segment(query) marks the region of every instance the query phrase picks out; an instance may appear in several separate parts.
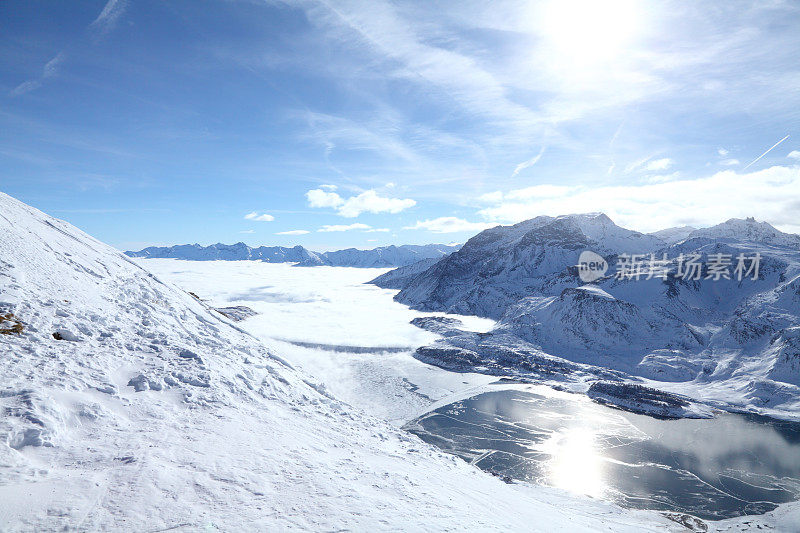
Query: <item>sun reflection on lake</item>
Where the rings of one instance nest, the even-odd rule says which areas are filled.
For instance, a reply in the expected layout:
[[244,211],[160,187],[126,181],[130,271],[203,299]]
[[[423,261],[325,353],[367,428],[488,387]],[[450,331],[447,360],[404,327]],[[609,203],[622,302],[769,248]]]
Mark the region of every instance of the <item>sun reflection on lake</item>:
[[603,466],[604,462],[597,445],[595,432],[586,428],[567,428],[556,432],[544,443],[541,449],[552,457],[546,462],[547,482],[551,485],[575,493],[598,498],[602,497],[607,489],[604,479]]

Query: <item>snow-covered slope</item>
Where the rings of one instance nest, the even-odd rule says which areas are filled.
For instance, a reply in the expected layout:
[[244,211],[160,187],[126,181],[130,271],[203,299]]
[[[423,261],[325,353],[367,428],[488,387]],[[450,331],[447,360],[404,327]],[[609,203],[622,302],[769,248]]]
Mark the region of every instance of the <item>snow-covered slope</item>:
[[90,530],[154,531],[159,530],[411,530],[638,531],[680,528],[657,514],[628,511],[543,488],[506,484],[428,446],[401,431],[342,404],[269,351],[262,344],[192,296],[162,282],[118,252],[70,226],[0,193],[0,306],[4,323],[21,323],[23,330],[0,334],[0,527],[3,531]]
[[263,247],[252,248],[240,242],[232,245],[227,245],[220,243],[207,246],[196,244],[179,245],[167,247],[148,247],[137,252],[129,251],[124,253],[130,257],[153,258],[175,258],[189,260],[259,260],[273,263],[290,262],[313,262],[317,256],[300,245],[290,248],[277,246],[273,247]]
[[455,245],[445,245],[441,244],[389,246],[363,250],[353,248],[327,252],[313,252],[299,245],[291,248],[277,246],[273,247],[264,246],[253,248],[241,242],[232,245],[227,245],[219,243],[205,247],[198,244],[163,247],[149,247],[139,251],[126,251],[127,256],[141,258],[172,258],[188,260],[258,260],[274,263],[290,262],[302,266],[318,266],[322,265],[351,267],[374,268],[397,267],[409,265],[425,259],[439,259],[459,248]]
[[674,348],[690,350],[700,346],[698,340],[686,329],[681,321],[665,316],[660,316],[647,307],[641,307],[627,301],[616,298],[594,284],[564,289],[558,297],[535,297],[525,298],[509,308],[500,323],[499,328],[517,335],[541,347],[545,352],[555,354],[569,353],[570,360],[630,371],[642,360],[642,354],[660,348]]
[[574,277],[569,270],[577,264],[580,251],[588,249],[601,253],[641,253],[660,247],[664,243],[657,238],[618,227],[604,214],[587,214],[556,217],[539,217],[508,227],[500,226],[485,230],[469,240],[462,248],[437,263],[408,283],[397,296],[397,300],[422,310],[449,310],[453,312],[500,318],[508,307],[519,299],[533,294],[556,295],[564,288],[574,285]]
[[758,222],[753,218],[745,219],[732,219],[712,227],[696,230],[690,233],[686,238],[707,238],[721,240],[729,240],[756,243],[779,246],[800,247],[800,236],[781,232],[766,222]]
[[383,288],[396,289],[401,289],[410,284],[411,280],[441,260],[441,258],[428,258],[412,264],[394,269],[378,277],[370,282]]
[[[800,405],[800,379],[794,369],[798,366],[795,328],[800,325],[800,237],[783,233],[763,221],[733,219],[712,228],[696,230],[668,245],[657,236],[645,236],[614,226],[604,214],[537,218],[513,226],[492,228],[470,239],[461,250],[410,277],[398,269],[374,280],[379,286],[401,289],[396,299],[419,310],[470,313],[498,319],[496,330],[476,343],[469,334],[459,341],[452,335],[438,348],[424,352],[425,361],[434,362],[436,349],[451,347],[471,350],[478,355],[468,356],[479,368],[498,364],[494,352],[504,343],[542,353],[572,361],[613,369],[665,383],[682,383],[707,399],[725,401],[795,419]],[[614,267],[621,253],[653,253],[659,258],[666,254],[675,273],[679,255],[697,254],[703,267],[700,281],[672,276],[666,278],[616,279]],[[761,256],[757,279],[706,279],[708,259],[722,253],[732,258],[731,274],[740,253],[752,258],[757,252]],[[579,277],[576,265],[583,250],[601,253],[611,266],[604,276],[586,286]],[[514,365],[507,357],[501,366],[507,370]],[[520,365],[530,367],[527,356],[519,358]]]
[[[458,245],[429,244],[427,245],[408,245],[380,247],[368,250],[361,250],[353,248],[335,251],[326,252],[318,254],[324,258],[325,264],[332,266],[377,268],[407,266],[426,259],[440,259],[446,255],[458,249]],[[303,261],[297,266],[307,266]]]
[[697,229],[691,226],[681,226],[664,229],[649,234],[660,239],[667,244],[673,244],[681,241],[687,238],[691,233]]

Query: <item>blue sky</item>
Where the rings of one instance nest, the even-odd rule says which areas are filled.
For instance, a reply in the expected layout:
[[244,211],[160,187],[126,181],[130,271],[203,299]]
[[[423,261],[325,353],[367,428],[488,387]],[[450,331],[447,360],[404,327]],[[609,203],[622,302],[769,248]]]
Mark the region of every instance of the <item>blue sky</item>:
[[789,231],[800,232],[800,4],[789,2],[590,2],[584,0],[461,2],[160,0],[47,2],[7,0],[0,4],[0,189],[123,249],[178,243],[302,244],[313,249],[461,241],[487,226],[538,216],[602,210],[622,225],[647,232],[675,225],[709,225],[733,217],[754,216]]

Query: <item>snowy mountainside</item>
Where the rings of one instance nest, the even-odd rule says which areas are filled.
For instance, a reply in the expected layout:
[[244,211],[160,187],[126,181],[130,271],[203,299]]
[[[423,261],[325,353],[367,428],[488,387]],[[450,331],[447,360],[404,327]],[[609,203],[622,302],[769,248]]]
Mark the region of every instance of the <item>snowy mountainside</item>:
[[741,242],[748,242],[787,247],[800,247],[800,236],[781,232],[766,222],[758,222],[753,218],[745,219],[732,219],[712,227],[696,230],[690,233],[686,238],[696,238],[701,237],[715,239],[723,239]]
[[458,245],[446,245],[442,244],[387,246],[364,250],[352,248],[326,252],[313,252],[299,245],[290,248],[278,246],[250,247],[241,242],[231,245],[219,243],[203,247],[198,244],[163,247],[150,247],[137,251],[128,251],[124,253],[130,257],[145,258],[172,258],[190,260],[258,260],[273,263],[291,262],[301,266],[336,266],[370,268],[400,267],[412,264],[425,259],[438,259],[458,249]]
[[[458,251],[414,276],[401,276],[402,283],[386,283],[394,279],[394,270],[373,281],[380,286],[401,289],[395,299],[416,309],[476,314],[499,320],[493,333],[482,338],[472,359],[477,367],[496,363],[491,351],[514,336],[513,344],[528,343],[531,350],[580,363],[613,369],[665,383],[685,383],[703,394],[713,394],[703,383],[723,383],[725,400],[755,409],[770,408],[776,416],[795,417],[800,403],[800,373],[793,371],[797,364],[793,329],[800,325],[800,237],[783,233],[763,221],[733,219],[708,229],[694,230],[686,237],[670,244],[651,236],[649,241],[634,233],[614,226],[604,215],[591,214],[552,218],[541,217],[512,226],[492,228],[472,238]],[[685,279],[674,276],[618,280],[614,266],[622,253],[653,253],[658,259],[666,255],[669,269],[678,270],[677,257],[696,254],[702,266],[701,280]],[[731,257],[734,264],[740,253],[748,257],[760,254],[758,278],[707,280],[709,260],[721,253]],[[610,269],[591,285],[581,282],[576,265],[583,250],[599,252],[608,262]],[[437,347],[457,346],[460,350],[473,345],[467,334],[459,345],[453,335]],[[436,347],[425,352],[425,361],[434,361]]]
[[117,251],[69,225],[0,193],[0,314],[22,324],[22,331],[0,335],[0,529],[7,531],[91,530],[388,530],[392,529],[433,530],[654,531],[677,530],[681,527],[655,513],[624,511],[616,506],[570,497],[558,491],[524,485],[508,485],[422,443],[416,438],[342,404],[267,349],[263,344],[187,293],[161,281]]
[[400,289],[409,284],[411,280],[438,262],[442,258],[427,258],[419,261],[415,263],[394,269],[376,278],[370,282],[383,288],[396,289]]
[[[425,245],[404,245],[398,246],[392,245],[366,250],[352,248],[316,254],[323,258],[324,264],[332,266],[374,268],[397,267],[411,265],[420,261],[430,259],[439,259],[458,249],[459,245],[429,244]],[[313,266],[301,261],[297,266]]]
[[499,226],[482,232],[467,241],[462,248],[437,263],[404,286],[395,299],[414,308],[428,311],[449,309],[454,312],[499,318],[510,304],[523,297],[538,293],[555,296],[564,288],[574,285],[569,269],[577,264],[581,250],[592,249],[599,253],[617,253],[621,249],[629,253],[643,253],[664,244],[656,238],[615,226],[603,213],[555,217],[539,217],[508,227]]
[[231,245],[219,243],[207,246],[196,244],[177,245],[166,247],[148,247],[136,252],[132,251],[124,252],[130,257],[153,258],[176,258],[190,260],[260,260],[268,262],[290,262],[313,261],[316,255],[299,245],[291,248],[278,246],[272,247],[265,246],[253,248],[241,242]]
[[[641,359],[641,354],[659,348],[695,349],[700,346],[698,340],[677,320],[655,315],[648,309],[614,297],[597,286],[583,286],[564,289],[559,296],[542,299],[535,297],[522,299],[507,310],[498,327],[535,343],[548,353],[558,354],[568,352],[571,360],[630,371]],[[626,358],[630,358],[629,364],[624,364]]]
[[667,228],[649,234],[663,241],[667,244],[673,244],[681,241],[689,237],[689,235],[698,229],[691,226],[680,226],[678,227]]

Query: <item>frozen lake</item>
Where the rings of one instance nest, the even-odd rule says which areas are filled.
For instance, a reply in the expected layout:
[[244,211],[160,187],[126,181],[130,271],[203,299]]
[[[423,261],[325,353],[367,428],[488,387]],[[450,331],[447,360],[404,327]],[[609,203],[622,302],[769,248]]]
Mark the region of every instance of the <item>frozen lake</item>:
[[[271,346],[276,353],[324,383],[335,396],[369,413],[405,427],[427,441],[478,466],[503,477],[546,485],[635,508],[679,511],[710,519],[764,513],[781,503],[800,499],[800,425],[727,414],[712,420],[659,420],[599,406],[585,396],[556,391],[545,386],[498,384],[495,376],[453,373],[421,363],[411,356],[417,347],[432,342],[437,335],[410,325],[410,319],[441,314],[415,312],[392,300],[395,292],[364,284],[387,270],[325,267],[303,268],[252,261],[183,261],[168,259],[140,260],[149,270],[204,299],[212,307],[244,305],[259,313],[238,324]],[[489,330],[494,322],[473,317],[457,317],[476,332]]]
[[723,414],[713,419],[663,420],[616,410],[594,403],[585,396],[556,391],[545,386],[513,386],[493,385],[485,392],[438,408],[407,425],[407,429],[429,442],[499,476],[562,488],[569,491],[616,502],[626,507],[681,512],[712,520],[770,511],[779,504],[800,499],[800,424],[752,416]]
[[[457,374],[421,363],[411,356],[415,349],[434,340],[436,335],[409,324],[413,318],[443,314],[412,311],[391,299],[396,291],[382,289],[366,283],[389,269],[325,267],[302,268],[283,263],[273,264],[256,261],[185,261],[170,259],[143,259],[138,261],[155,274],[198,296],[214,307],[244,305],[259,313],[237,324],[261,339],[280,356],[324,383],[335,396],[374,415],[401,426],[423,412],[434,402],[458,392],[496,381],[495,377],[478,374]],[[459,316],[466,326],[476,331],[486,331],[492,327],[493,321],[481,318]]]

